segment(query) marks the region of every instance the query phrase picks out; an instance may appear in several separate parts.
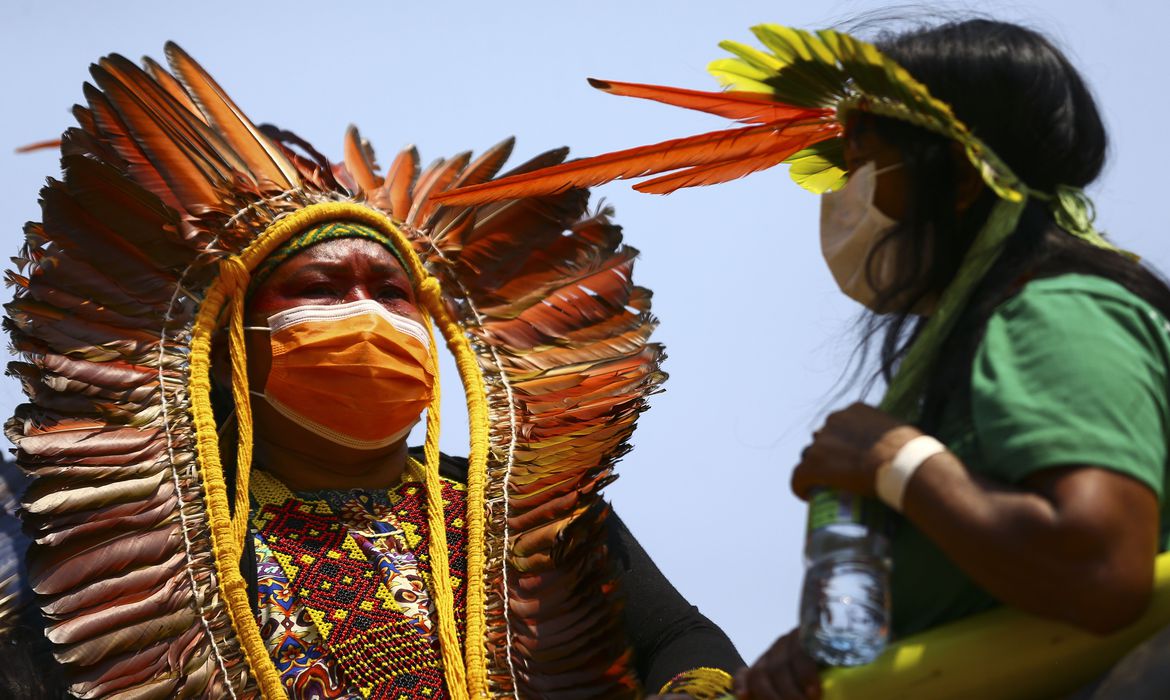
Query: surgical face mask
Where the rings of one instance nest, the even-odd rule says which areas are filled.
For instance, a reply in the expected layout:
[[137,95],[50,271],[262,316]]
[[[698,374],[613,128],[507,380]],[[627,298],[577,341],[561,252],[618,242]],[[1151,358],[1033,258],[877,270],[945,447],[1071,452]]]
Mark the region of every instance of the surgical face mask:
[[879,170],[870,162],[850,173],[847,184],[840,190],[822,195],[820,231],[822,253],[835,280],[843,293],[874,311],[879,292],[889,288],[898,275],[896,245],[886,244],[878,247],[871,265],[874,272],[874,285],[870,284],[867,266],[871,252],[898,223],[881,212],[874,203],[877,175],[900,166],[895,165]]
[[305,429],[338,444],[355,449],[379,449],[406,437],[432,398],[435,378],[428,331],[418,321],[392,313],[374,299],[336,305],[304,305],[269,316],[267,327],[251,327],[247,329],[269,331],[273,362],[261,396],[277,411]]

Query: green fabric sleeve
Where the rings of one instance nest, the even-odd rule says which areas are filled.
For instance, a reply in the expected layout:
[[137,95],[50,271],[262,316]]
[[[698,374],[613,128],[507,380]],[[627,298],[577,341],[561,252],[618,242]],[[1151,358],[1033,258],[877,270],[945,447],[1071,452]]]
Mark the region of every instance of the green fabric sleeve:
[[1165,319],[1146,302],[1106,279],[1079,275],[1069,275],[1032,282],[994,313],[973,364],[971,401],[973,425],[986,475],[1011,483],[1046,468],[1068,465],[1094,465],[1127,474],[1149,486],[1162,501],[1170,430],[1170,332]]

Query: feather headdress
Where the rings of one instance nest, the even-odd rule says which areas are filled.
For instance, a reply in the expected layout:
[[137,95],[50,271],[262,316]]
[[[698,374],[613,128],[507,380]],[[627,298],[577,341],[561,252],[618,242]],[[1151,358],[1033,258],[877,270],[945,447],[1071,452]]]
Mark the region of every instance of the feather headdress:
[[990,187],[1007,200],[1018,201],[1027,189],[1011,171],[953,112],[950,106],[932,96],[926,86],[871,44],[832,29],[813,32],[777,25],[759,25],[752,29],[766,51],[729,40],[719,44],[734,56],[712,62],[708,70],[729,90],[710,92],[651,85],[591,80],[592,86],[612,94],[646,99],[735,119],[742,126],[573,161],[539,171],[452,190],[437,197],[440,202],[466,204],[561,191],[566,188],[596,185],[613,180],[654,175],[660,176],[634,186],[638,190],[662,195],[683,188],[723,182],[784,163],[792,166],[790,173],[797,183],[818,195],[844,183],[843,123],[853,109],[905,120],[958,141]]
[[[650,292],[632,283],[633,251],[605,212],[587,213],[588,193],[578,189],[475,208],[438,203],[441,192],[491,182],[511,153],[510,139],[473,158],[466,152],[422,168],[413,147],[398,154],[384,174],[355,128],[346,133],[343,164],[332,165],[292,134],[253,124],[209,75],[175,44],[166,45],[169,71],[148,58],[141,67],[116,54],[100,60],[61,145],[62,176],[42,190],[43,221],[26,225],[24,247],[7,279],[17,288],[4,323],[22,359],[9,365],[30,398],[6,424],[21,467],[32,479],[23,499],[25,527],[33,538],[27,573],[73,693],[84,698],[283,697],[274,669],[258,637],[239,574],[239,549],[219,462],[206,376],[210,334],[239,306],[248,271],[273,246],[321,218],[357,219],[401,238],[420,274],[420,291],[452,347],[466,347],[460,366],[472,411],[473,442],[467,531],[478,531],[479,572],[469,571],[465,696],[627,697],[638,693],[620,623],[620,602],[600,532],[608,512],[600,498],[649,395],[660,385],[662,348],[651,342]],[[517,174],[556,164],[567,155],[562,149],[543,154],[510,171]]]
[[442,203],[469,205],[518,197],[544,195],[629,178],[657,175],[634,186],[636,190],[663,195],[687,187],[721,183],[781,164],[790,164],[790,176],[805,189],[818,194],[841,187],[847,178],[843,141],[845,121],[851,112],[859,111],[902,120],[943,135],[959,144],[988,187],[998,195],[998,202],[932,317],[908,352],[883,401],[883,408],[911,419],[916,414],[918,398],[938,348],[966,303],[970,292],[994,262],[1030,196],[1049,202],[1058,225],[1093,245],[1116,251],[1092,226],[1092,204],[1080,189],[1059,186],[1055,192],[1039,192],[1028,187],[945,103],[932,95],[926,86],[872,44],[832,29],[813,32],[777,25],[759,25],[752,29],[764,50],[728,40],[719,45],[734,56],[712,62],[708,69],[729,91],[707,92],[659,86],[592,80],[592,85],[609,93],[647,99],[736,119],[742,126],[568,162],[537,171],[452,190],[435,197]]

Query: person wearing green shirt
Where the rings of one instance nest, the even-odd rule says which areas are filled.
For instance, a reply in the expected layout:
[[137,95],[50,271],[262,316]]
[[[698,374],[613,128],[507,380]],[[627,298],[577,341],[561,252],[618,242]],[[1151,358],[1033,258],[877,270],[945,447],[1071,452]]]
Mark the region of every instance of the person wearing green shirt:
[[[1093,227],[1094,209],[1083,189],[1099,176],[1105,160],[1107,136],[1088,87],[1061,51],[1035,31],[985,18],[917,28],[870,44],[837,30],[808,31],[774,24],[752,27],[763,49],[729,40],[720,45],[733,55],[708,66],[727,92],[594,80],[599,90],[686,107],[736,120],[736,127],[599,155],[444,193],[445,201],[467,204],[547,194],[616,179],[653,176],[635,187],[651,194],[720,183],[786,162],[796,183],[822,196],[820,236],[825,261],[842,291],[870,310],[867,338],[880,338],[880,370],[889,387],[879,407],[858,403],[830,415],[802,453],[791,482],[797,496],[850,494],[883,500],[893,511],[893,632],[906,636],[1002,603],[1101,634],[1122,628],[1142,615],[1152,593],[1155,554],[1166,545],[1166,478],[1170,433],[1170,288],[1156,272],[1111,244]],[[735,681],[739,699],[819,698],[819,671],[795,632],[782,637]]]
[[[1167,427],[1170,423],[1170,333],[1164,313],[1117,282],[1098,275],[1069,273],[1030,281],[995,310],[987,322],[970,367],[969,387],[943,407],[935,434],[973,478],[994,485],[1022,487],[1068,469],[1069,465],[1092,465],[1142,484],[1158,501],[1157,549],[1165,551],[1170,527],[1166,498]],[[900,637],[997,605],[996,597],[970,577],[925,530],[910,523],[895,529],[892,581],[894,635]],[[991,564],[986,575],[1010,580],[1012,572],[997,573]]]
[[[1155,554],[1168,544],[1166,485],[1170,432],[1170,289],[1158,274],[1129,255],[1071,234],[1058,202],[1062,191],[1077,193],[1097,177],[1105,161],[1106,134],[1090,92],[1062,52],[1034,31],[990,20],[972,20],[913,31],[878,42],[879,49],[931,89],[1030,189],[1051,196],[1030,196],[994,263],[977,283],[939,348],[925,380],[917,420],[907,421],[860,402],[830,415],[805,449],[791,479],[794,491],[803,498],[819,487],[879,498],[894,506],[892,596],[894,637],[909,635],[1003,603],[1103,635],[1122,628],[1142,614],[1151,595]],[[880,365],[888,381],[935,313],[996,206],[997,195],[964,155],[963,145],[911,123],[858,111],[845,122],[843,143],[850,183],[823,206],[821,236],[826,259],[842,290],[869,308],[874,329],[884,329]],[[818,698],[821,692],[816,666],[789,633],[740,676],[738,688],[744,698]]]

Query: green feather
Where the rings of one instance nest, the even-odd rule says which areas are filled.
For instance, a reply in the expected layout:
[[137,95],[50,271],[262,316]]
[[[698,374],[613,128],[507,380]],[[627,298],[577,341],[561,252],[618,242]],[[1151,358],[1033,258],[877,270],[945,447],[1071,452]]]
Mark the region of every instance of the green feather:
[[770,73],[752,67],[737,59],[724,58],[715,60],[709,64],[707,69],[720,83],[723,87],[733,90],[770,94],[773,92],[772,87],[764,82],[770,77]]
[[[838,120],[854,109],[906,121],[962,143],[969,159],[987,183],[1000,197],[1013,202],[1022,201],[1028,190],[1004,163],[956,117],[948,104],[933,97],[925,86],[871,44],[828,29],[814,33],[777,25],[758,25],[751,30],[768,51],[727,40],[719,45],[736,57],[713,62],[708,69],[724,85],[734,89],[769,93],[779,102],[803,107],[836,109]],[[793,179],[811,191],[825,191],[841,184],[842,160],[824,157],[830,147],[799,153],[790,158]]]
[[831,139],[814,145],[795,154],[785,161],[790,165],[790,175],[795,182],[803,188],[815,194],[822,194],[827,191],[841,189],[847,180],[844,164],[843,144],[840,139]]

